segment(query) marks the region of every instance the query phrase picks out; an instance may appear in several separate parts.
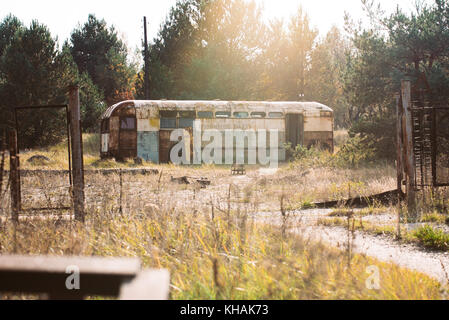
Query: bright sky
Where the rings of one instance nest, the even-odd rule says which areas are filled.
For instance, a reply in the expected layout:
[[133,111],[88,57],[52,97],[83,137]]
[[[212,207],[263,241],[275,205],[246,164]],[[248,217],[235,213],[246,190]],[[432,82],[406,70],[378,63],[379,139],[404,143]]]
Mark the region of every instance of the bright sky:
[[[0,20],[10,13],[15,15],[27,25],[34,19],[48,26],[53,36],[57,36],[61,43],[70,36],[71,32],[79,23],[83,24],[87,19],[88,13],[93,13],[99,18],[104,18],[108,24],[113,24],[126,42],[131,50],[139,46],[143,37],[143,16],[147,15],[149,36],[150,41],[155,37],[160,25],[164,20],[170,9],[176,2],[176,0],[129,0],[121,1],[113,0],[107,1],[101,0],[79,0],[75,1],[41,0],[29,0],[11,1],[1,0],[0,11]],[[345,10],[357,21],[363,16],[361,0],[256,0],[258,4],[263,4],[266,19],[279,18],[287,18],[294,13],[300,4],[309,14],[312,24],[318,28],[321,34],[325,34],[332,25],[342,26]],[[415,0],[378,0],[388,12],[393,11],[397,5],[405,9],[411,9]]]

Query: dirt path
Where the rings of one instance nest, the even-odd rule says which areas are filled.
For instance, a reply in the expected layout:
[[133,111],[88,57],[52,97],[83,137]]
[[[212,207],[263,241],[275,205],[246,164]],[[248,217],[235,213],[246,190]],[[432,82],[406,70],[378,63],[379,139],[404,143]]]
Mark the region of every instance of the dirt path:
[[[352,251],[356,253],[372,257],[384,262],[390,262],[406,268],[424,273],[435,278],[443,284],[449,284],[449,253],[431,252],[410,244],[401,244],[386,236],[375,236],[360,232],[355,232],[354,237],[351,241]],[[344,228],[338,227],[308,226],[310,227],[298,227],[293,230],[311,239],[317,240],[332,246],[342,249],[346,249],[348,236],[347,232]]]
[[[384,262],[390,262],[402,267],[417,271],[428,275],[436,279],[445,285],[449,284],[449,252],[432,252],[424,249],[412,244],[406,244],[398,242],[387,236],[374,236],[357,230],[351,237],[351,244],[352,252],[372,257]],[[289,230],[302,235],[307,239],[316,241],[320,241],[326,244],[344,250],[348,247],[348,233],[346,229],[341,227],[334,227],[322,226],[317,224],[318,220],[326,217],[333,210],[317,209],[298,211],[292,214]],[[256,214],[256,218],[261,221],[278,225],[281,223],[281,216],[280,212],[265,212]],[[260,169],[256,175],[263,176],[275,174],[277,170],[264,169]],[[392,220],[391,215],[370,217],[374,219]],[[254,178],[245,177],[238,181],[250,183]]]
[[[432,252],[411,244],[406,244],[398,242],[387,236],[376,236],[357,231],[349,237],[351,245],[352,252],[372,257],[384,262],[390,262],[400,266],[406,268],[424,273],[436,279],[445,285],[449,284],[449,252]],[[324,243],[330,246],[345,250],[348,248],[348,233],[346,229],[341,227],[330,227],[317,225],[317,220],[326,216],[332,210],[314,210],[297,211],[290,219],[289,230],[303,236],[307,239]],[[277,225],[281,224],[280,213],[259,213],[256,218],[260,221]]]

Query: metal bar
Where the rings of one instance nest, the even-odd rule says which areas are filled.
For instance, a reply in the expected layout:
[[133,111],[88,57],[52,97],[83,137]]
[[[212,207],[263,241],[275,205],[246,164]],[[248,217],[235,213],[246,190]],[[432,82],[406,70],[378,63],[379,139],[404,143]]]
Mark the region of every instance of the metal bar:
[[37,211],[49,211],[56,210],[54,211],[63,210],[70,210],[72,209],[71,205],[70,207],[57,207],[39,208],[26,208],[21,210],[22,212]]
[[440,183],[442,184],[437,184],[436,187],[449,187],[449,183]]
[[433,186],[437,186],[438,183],[437,178],[437,162],[436,164],[437,156],[437,130],[436,125],[437,127],[436,116],[436,111],[434,108],[432,111],[432,133],[431,131],[432,137],[431,139],[432,141],[432,184]]
[[35,105],[31,106],[25,106],[15,107],[15,110],[35,109],[40,109],[57,108],[65,108],[68,106],[66,105]]
[[[15,129],[17,133],[17,145],[18,147],[20,142],[19,127],[19,123],[17,113],[18,110],[41,109],[58,109],[65,108],[67,121],[67,127],[68,149],[68,155],[69,177],[69,183],[72,190],[73,184],[72,173],[71,166],[72,168],[71,161],[71,150],[70,127],[70,121],[69,106],[66,104],[63,105],[41,105],[27,106],[15,107],[14,110]],[[18,166],[19,186],[18,191],[19,189],[19,196],[21,200],[21,198],[21,182],[20,175],[22,170],[20,170],[20,162],[19,162]],[[20,149],[17,147],[17,154],[20,154]],[[23,209],[20,207],[19,211]],[[20,206],[21,206],[21,201],[20,202]]]
[[67,130],[67,141],[68,161],[69,171],[68,176],[69,174],[69,179],[70,187],[73,187],[72,179],[72,175],[71,156],[71,147],[70,128],[70,116],[67,104],[65,107],[66,112]]

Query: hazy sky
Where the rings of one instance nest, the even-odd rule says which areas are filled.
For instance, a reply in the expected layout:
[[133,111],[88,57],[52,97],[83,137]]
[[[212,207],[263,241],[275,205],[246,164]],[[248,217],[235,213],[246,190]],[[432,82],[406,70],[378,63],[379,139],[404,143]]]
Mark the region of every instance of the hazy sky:
[[[0,0],[0,20],[10,12],[28,25],[34,18],[48,26],[53,36],[57,36],[61,44],[68,37],[77,24],[86,22],[89,13],[93,13],[99,18],[104,18],[108,24],[113,24],[131,49],[139,46],[143,37],[143,25],[142,18],[145,14],[149,23],[149,40],[153,39],[156,35],[160,25],[164,20],[171,6],[175,4],[177,0],[128,0],[122,1],[112,0],[108,1],[90,0],[65,1],[51,0],[20,0],[12,1]],[[326,33],[333,24],[342,26],[345,10],[358,21],[363,15],[361,0],[255,0],[260,4],[264,5],[265,19],[277,17],[287,18],[296,11],[300,3],[309,14],[312,24],[318,28],[321,34]],[[415,0],[378,0],[387,11],[393,11],[397,5],[405,9],[412,9]]]

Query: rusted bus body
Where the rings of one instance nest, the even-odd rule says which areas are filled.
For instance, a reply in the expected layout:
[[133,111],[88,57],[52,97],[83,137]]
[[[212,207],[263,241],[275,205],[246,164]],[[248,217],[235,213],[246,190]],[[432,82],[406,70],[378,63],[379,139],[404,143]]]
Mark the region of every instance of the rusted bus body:
[[[267,130],[267,145],[269,149],[271,139],[270,130],[278,130],[278,153],[280,161],[286,161],[286,154],[285,145],[289,142],[292,146],[301,145],[308,147],[318,144],[332,151],[334,147],[333,138],[334,118],[332,109],[324,105],[314,102],[237,102],[215,101],[125,101],[112,106],[105,111],[101,118],[101,158],[114,157],[118,159],[137,157],[156,163],[167,163],[170,159],[170,151],[177,142],[170,141],[170,136],[173,131],[181,128],[187,130],[191,136],[191,142],[193,146],[194,134],[194,128],[204,131],[215,130],[222,133],[223,158],[226,153],[225,132],[232,130]],[[248,149],[248,139],[244,141],[245,159],[249,153],[258,151]],[[202,141],[202,150],[211,141]],[[234,155],[239,152],[234,142],[233,151]],[[193,147],[189,150],[192,154]]]

